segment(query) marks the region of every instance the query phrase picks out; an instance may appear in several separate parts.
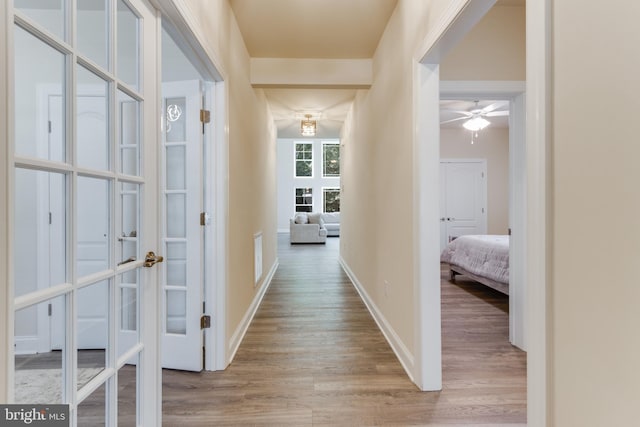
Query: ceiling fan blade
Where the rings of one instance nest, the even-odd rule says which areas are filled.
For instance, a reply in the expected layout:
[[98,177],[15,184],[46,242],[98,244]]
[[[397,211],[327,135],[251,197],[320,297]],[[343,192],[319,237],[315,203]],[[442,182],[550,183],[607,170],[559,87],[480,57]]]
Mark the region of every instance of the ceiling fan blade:
[[467,111],[461,110],[441,109],[440,112],[443,113],[458,114],[463,115],[466,117],[471,117],[472,115],[473,114]]
[[504,100],[506,101],[498,101],[485,107],[481,109],[481,114],[485,114],[504,107],[504,106],[508,106],[509,102],[509,101]]
[[444,124],[455,122],[461,120],[465,120],[469,118],[466,116],[464,117],[460,117],[444,121],[440,122],[441,125]]
[[490,117],[504,116],[508,116],[509,115],[509,111],[505,110],[500,110],[502,111],[493,111],[485,114],[485,116]]

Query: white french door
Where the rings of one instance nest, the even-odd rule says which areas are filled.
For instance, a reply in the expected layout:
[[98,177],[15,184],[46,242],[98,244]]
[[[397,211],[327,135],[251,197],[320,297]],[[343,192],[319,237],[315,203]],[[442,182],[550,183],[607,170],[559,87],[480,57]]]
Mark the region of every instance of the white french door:
[[456,237],[471,234],[486,234],[487,227],[486,222],[486,164],[484,160],[471,161],[455,160],[443,160],[440,164],[440,184],[441,188],[440,195],[441,246],[442,251],[447,243]]
[[9,7],[8,24],[12,29],[13,139],[10,150],[13,161],[13,234],[12,238],[15,341],[13,402],[17,403],[70,404],[71,425],[160,425],[158,338],[158,268],[153,265],[162,258],[149,253],[159,249],[157,165],[159,133],[157,83],[158,18],[154,9],[144,0],[35,0],[27,2],[15,0]]
[[191,81],[167,82],[162,84],[164,130],[163,135],[162,199],[163,225],[162,245],[166,260],[162,269],[162,308],[162,366],[166,368],[196,371],[203,370],[203,335],[200,318],[203,311],[203,276],[204,230],[200,215],[203,209],[203,126],[200,116],[203,99],[202,83],[198,80]]

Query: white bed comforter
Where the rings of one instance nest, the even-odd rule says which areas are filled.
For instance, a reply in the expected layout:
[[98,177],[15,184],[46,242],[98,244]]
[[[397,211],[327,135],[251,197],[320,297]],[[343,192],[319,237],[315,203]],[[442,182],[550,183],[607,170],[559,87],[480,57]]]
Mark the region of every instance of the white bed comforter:
[[441,261],[461,267],[473,274],[491,279],[495,281],[507,284],[509,283],[509,236],[505,235],[467,235],[458,237],[447,245],[441,255]]

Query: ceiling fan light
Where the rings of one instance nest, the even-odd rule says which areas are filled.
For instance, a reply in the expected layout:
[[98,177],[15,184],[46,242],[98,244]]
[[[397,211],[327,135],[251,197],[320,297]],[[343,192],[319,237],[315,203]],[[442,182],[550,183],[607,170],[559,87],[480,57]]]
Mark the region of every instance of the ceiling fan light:
[[488,126],[490,122],[481,117],[477,116],[476,116],[463,123],[463,127],[471,131],[475,132],[483,129]]

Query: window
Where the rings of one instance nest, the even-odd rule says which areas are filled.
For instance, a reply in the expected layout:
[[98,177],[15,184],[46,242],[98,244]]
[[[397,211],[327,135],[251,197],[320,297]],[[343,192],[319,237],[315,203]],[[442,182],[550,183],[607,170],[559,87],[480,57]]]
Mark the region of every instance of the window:
[[295,143],[295,177],[313,177],[313,147],[312,143]]
[[340,176],[340,148],[339,144],[335,143],[323,143],[323,177],[336,177]]
[[340,188],[323,188],[323,212],[328,213],[336,212],[340,212]]
[[295,188],[295,212],[313,212],[313,197],[312,188]]

